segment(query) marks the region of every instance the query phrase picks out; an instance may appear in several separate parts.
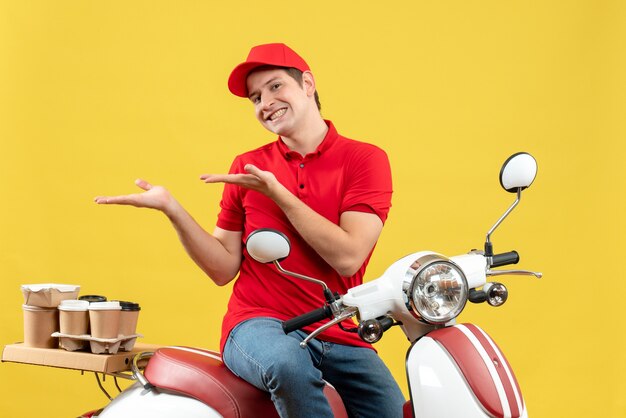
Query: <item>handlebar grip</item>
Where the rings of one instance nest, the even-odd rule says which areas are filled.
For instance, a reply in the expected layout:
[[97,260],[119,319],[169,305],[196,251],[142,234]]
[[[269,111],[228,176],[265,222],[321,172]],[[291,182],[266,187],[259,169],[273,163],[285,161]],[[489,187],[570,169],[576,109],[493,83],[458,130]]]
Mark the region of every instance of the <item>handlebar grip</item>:
[[496,267],[513,264],[517,264],[519,261],[519,254],[514,250],[509,252],[498,254],[493,255],[491,267]]
[[312,324],[324,319],[332,317],[332,312],[330,306],[326,305],[326,306],[293,318],[283,322],[282,327],[286,335],[287,334],[296,330]]

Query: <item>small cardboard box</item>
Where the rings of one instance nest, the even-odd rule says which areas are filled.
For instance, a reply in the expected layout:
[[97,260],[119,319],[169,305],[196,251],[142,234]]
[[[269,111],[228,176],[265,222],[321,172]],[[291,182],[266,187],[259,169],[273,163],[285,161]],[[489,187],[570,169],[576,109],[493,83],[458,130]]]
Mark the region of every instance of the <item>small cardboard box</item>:
[[73,352],[58,348],[53,349],[25,347],[22,343],[5,345],[2,355],[2,362],[11,362],[54,367],[103,373],[112,373],[130,370],[133,357],[140,352],[145,351],[154,351],[160,347],[157,345],[137,343],[131,352],[119,352],[115,354],[94,354],[86,352]]
[[81,286],[75,285],[49,283],[45,284],[36,284],[22,285],[21,288],[24,298],[24,304],[26,305],[49,308],[56,308],[62,300],[69,299],[76,299]]

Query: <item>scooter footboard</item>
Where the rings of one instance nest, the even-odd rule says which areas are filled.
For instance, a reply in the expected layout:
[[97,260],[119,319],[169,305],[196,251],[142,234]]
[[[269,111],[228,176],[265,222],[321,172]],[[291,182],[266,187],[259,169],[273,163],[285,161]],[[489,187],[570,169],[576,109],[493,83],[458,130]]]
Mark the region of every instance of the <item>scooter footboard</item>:
[[416,341],[407,354],[407,372],[415,416],[468,417],[509,417],[514,418],[526,416],[525,407],[520,388],[508,362],[493,340],[480,328],[471,324],[462,324],[436,330]]

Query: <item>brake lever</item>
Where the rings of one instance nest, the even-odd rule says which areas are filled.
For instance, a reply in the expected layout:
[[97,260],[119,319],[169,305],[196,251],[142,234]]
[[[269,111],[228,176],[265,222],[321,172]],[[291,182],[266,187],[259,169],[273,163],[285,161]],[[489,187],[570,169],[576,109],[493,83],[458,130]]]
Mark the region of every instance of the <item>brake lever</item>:
[[486,273],[487,276],[513,275],[527,275],[534,276],[537,278],[542,278],[542,273],[540,272],[536,272],[525,270],[487,270]]
[[350,318],[356,314],[359,308],[353,307],[346,307],[345,310],[338,315],[336,315],[334,319],[328,322],[312,332],[299,344],[301,348],[306,348],[309,342],[323,332],[329,328],[345,320]]

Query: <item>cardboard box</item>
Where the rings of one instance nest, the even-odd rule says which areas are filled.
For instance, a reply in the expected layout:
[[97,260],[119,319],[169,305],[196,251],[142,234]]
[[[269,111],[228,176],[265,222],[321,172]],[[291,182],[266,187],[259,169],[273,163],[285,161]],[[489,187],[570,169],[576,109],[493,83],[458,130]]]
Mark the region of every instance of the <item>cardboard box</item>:
[[63,284],[47,283],[45,284],[32,284],[22,285],[21,288],[24,298],[24,304],[27,305],[40,307],[55,308],[59,305],[62,300],[69,299],[76,299],[80,289],[80,285],[71,285]]
[[53,349],[25,347],[23,343],[5,345],[2,355],[2,362],[11,362],[56,367],[77,370],[89,371],[105,373],[112,373],[129,370],[134,356],[140,352],[145,351],[154,351],[160,347],[159,345],[137,343],[131,352],[119,352],[115,354],[94,354],[86,352],[73,352],[58,348]]

